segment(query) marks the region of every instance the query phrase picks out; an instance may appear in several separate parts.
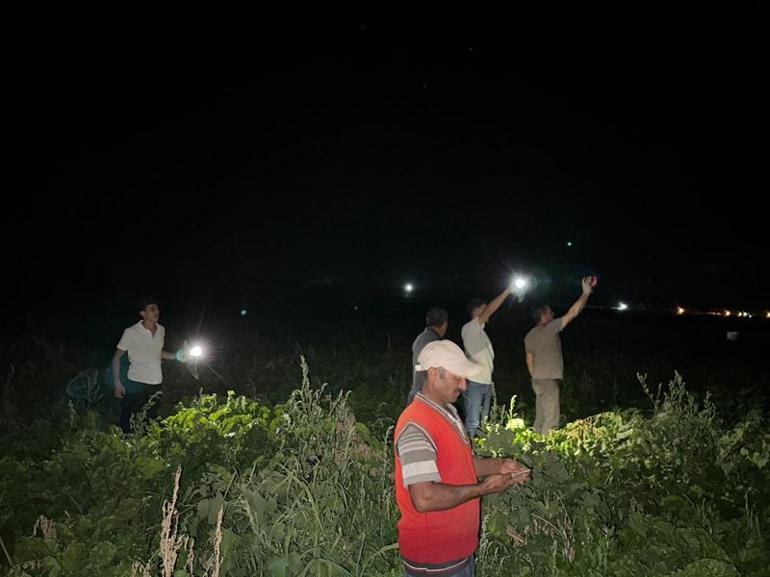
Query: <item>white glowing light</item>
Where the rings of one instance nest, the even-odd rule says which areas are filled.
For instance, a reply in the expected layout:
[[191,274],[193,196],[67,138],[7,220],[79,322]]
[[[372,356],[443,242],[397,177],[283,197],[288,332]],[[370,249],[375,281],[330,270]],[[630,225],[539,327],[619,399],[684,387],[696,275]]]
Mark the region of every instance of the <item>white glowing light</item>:
[[242,309],[240,312],[241,317],[242,316],[246,316],[247,312],[247,310],[246,309]]
[[677,308],[677,315],[683,315],[686,311],[683,307],[679,306]]
[[410,293],[413,292],[414,288],[413,284],[411,283],[406,283],[404,286],[404,290],[406,293]]
[[724,316],[726,317],[730,317],[731,315],[732,314],[730,310],[725,310],[724,312]]
[[516,277],[514,280],[514,284],[515,288],[520,290],[526,287],[527,287],[528,283],[526,279],[522,277]]
[[627,304],[622,302],[619,302],[618,306],[616,307],[618,311],[625,311],[629,308]]
[[766,317],[764,318],[769,319],[770,319],[770,311],[769,311],[767,312],[766,313]]
[[568,247],[572,247],[572,242],[570,241],[568,241],[567,244]]
[[196,345],[192,347],[190,351],[190,355],[193,357],[198,358],[202,356],[203,352],[201,347],[197,345]]

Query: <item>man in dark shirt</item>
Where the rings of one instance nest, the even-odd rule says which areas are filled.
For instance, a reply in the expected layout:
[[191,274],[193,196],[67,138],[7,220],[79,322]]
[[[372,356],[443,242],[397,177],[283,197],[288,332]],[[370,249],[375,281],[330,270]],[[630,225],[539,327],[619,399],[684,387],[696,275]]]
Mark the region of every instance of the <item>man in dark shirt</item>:
[[437,307],[433,307],[427,311],[426,318],[426,327],[424,331],[417,336],[412,346],[412,364],[413,382],[408,397],[407,405],[411,403],[417,393],[421,391],[425,380],[425,373],[415,371],[415,366],[420,353],[425,346],[431,342],[441,340],[446,333],[448,326],[448,313],[443,309]]

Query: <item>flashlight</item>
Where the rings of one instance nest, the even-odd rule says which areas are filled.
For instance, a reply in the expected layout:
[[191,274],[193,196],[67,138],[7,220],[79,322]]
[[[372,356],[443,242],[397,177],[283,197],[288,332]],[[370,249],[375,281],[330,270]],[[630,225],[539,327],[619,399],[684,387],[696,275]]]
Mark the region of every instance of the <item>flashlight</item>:
[[203,346],[196,344],[190,346],[186,340],[183,346],[176,354],[176,359],[180,362],[188,363],[189,361],[196,362],[202,358],[204,353]]
[[516,277],[513,284],[515,288],[520,290],[525,288],[528,284],[526,279],[522,277]]

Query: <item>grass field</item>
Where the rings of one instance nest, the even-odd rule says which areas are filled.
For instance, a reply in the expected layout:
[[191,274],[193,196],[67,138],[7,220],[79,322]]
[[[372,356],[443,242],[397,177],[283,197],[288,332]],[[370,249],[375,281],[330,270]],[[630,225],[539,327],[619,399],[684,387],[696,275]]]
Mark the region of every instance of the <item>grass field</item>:
[[[0,569],[9,575],[272,575],[400,575],[395,526],[398,516],[393,494],[392,425],[403,407],[410,380],[410,344],[422,327],[413,318],[351,316],[254,324],[232,320],[209,324],[205,333],[213,354],[196,379],[186,367],[166,363],[159,422],[142,423],[136,435],[122,436],[114,425],[117,410],[103,381],[111,346],[84,348],[49,339],[25,337],[6,342],[2,350],[2,457],[0,461]],[[567,372],[562,391],[563,428],[543,440],[530,431],[534,398],[525,373],[522,339],[529,325],[523,312],[515,310],[488,328],[496,350],[497,407],[476,450],[483,454],[513,456],[534,467],[530,484],[484,500],[478,575],[695,576],[769,575],[770,431],[767,420],[769,382],[764,369],[770,326],[747,320],[736,343],[726,341],[724,320],[588,312],[563,334]],[[453,316],[449,337],[457,339],[461,322]]]

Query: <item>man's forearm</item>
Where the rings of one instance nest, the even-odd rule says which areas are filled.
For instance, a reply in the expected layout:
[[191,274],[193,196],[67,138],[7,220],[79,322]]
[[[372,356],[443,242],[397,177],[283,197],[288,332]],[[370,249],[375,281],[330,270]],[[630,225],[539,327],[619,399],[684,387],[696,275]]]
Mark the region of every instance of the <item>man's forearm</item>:
[[488,320],[500,307],[505,300],[512,292],[512,288],[508,287],[494,299],[488,304],[482,315],[484,321]]
[[427,512],[447,510],[471,500],[482,496],[481,486],[477,484],[475,485],[450,485],[439,483],[431,483],[429,488],[419,491],[414,491],[410,490],[412,501],[416,509],[420,512]]
[[120,375],[120,370],[121,358],[124,353],[119,351],[121,349],[117,349],[113,356],[112,362],[112,366],[113,382],[117,384],[121,382]]
[[486,458],[478,458],[474,457],[474,466],[477,477],[482,478],[494,474],[500,473],[501,463],[500,459]]
[[572,306],[568,312],[574,317],[580,314],[585,307],[590,296],[590,293],[583,293]]

